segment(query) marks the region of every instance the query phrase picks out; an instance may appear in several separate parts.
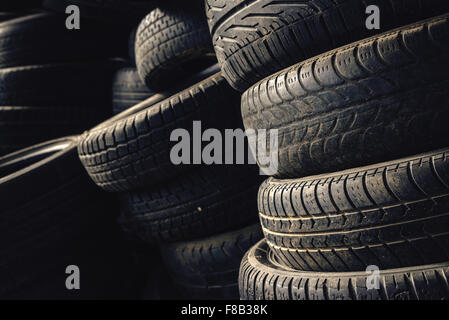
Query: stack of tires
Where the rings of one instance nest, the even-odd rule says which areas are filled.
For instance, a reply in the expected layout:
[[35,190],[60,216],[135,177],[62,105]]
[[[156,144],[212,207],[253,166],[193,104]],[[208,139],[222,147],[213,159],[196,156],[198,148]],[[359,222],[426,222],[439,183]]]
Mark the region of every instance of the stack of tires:
[[[202,3],[198,1],[187,6],[159,6],[146,16],[131,36],[131,61],[135,61],[136,66],[130,65],[117,73],[113,84],[115,116],[84,134],[78,148],[80,159],[93,181],[102,189],[119,194],[121,211],[120,222],[125,231],[142,242],[149,244],[147,255],[157,255],[151,247],[157,246],[170,275],[173,288],[170,298],[209,299],[238,299],[238,271],[243,254],[263,236],[257,220],[257,189],[261,182],[257,166],[206,164],[196,159],[208,142],[197,136],[193,126],[198,123],[202,130],[213,130],[224,137],[225,130],[243,128],[240,112],[240,94],[230,87],[218,69]],[[188,135],[187,152],[177,149],[176,139],[183,137],[175,133],[180,130]],[[183,160],[179,163],[172,158],[180,155]]]
[[[217,54],[224,76],[233,87],[244,92],[242,98],[242,112],[245,128],[274,130],[278,132],[278,172],[261,185],[258,196],[259,215],[265,238],[247,252],[241,264],[239,279],[241,299],[317,299],[328,300],[351,299],[447,299],[449,295],[446,278],[449,274],[449,188],[448,109],[449,24],[448,5],[446,1],[363,1],[353,0],[331,1],[313,0],[300,2],[263,0],[206,0],[209,24]],[[381,29],[368,30],[366,7],[375,4],[379,10]]]
[[[79,160],[77,152],[79,136],[58,137],[79,133],[106,118],[111,112],[111,81],[116,70],[124,65],[122,59],[116,59],[126,53],[127,32],[109,23],[81,19],[81,30],[66,29],[66,14],[52,12],[36,8],[40,1],[20,2],[4,0],[0,5],[0,10],[5,10],[0,16],[0,194],[0,224],[1,234],[0,257],[0,298],[5,299],[125,299],[138,297],[138,281],[129,248],[117,222],[118,206],[114,198],[97,188],[89,178]],[[53,138],[57,139],[27,147],[33,144]]]

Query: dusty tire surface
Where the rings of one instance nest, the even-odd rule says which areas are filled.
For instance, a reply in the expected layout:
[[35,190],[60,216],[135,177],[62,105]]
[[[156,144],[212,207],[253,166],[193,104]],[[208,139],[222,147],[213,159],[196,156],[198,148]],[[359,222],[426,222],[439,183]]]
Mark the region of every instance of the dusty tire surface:
[[118,70],[114,76],[113,85],[112,111],[114,115],[118,114],[152,96],[154,93],[146,87],[140,78],[136,69],[132,67],[126,67]]
[[189,10],[174,6],[173,8],[169,7],[155,9],[144,18],[137,29],[135,44],[135,56],[137,68],[141,78],[151,90],[164,90],[193,73],[198,72],[214,64],[216,60],[207,26],[207,22],[202,10]]
[[85,134],[78,148],[80,159],[91,177],[97,185],[108,191],[127,191],[153,185],[171,178],[191,169],[192,165],[174,165],[170,158],[171,148],[178,143],[169,140],[173,129],[185,129],[192,135],[193,121],[201,121],[202,129],[211,128],[222,129],[242,128],[239,106],[240,95],[228,85],[219,72],[193,86],[126,118],[110,122]]
[[293,66],[269,77],[250,88],[242,95],[242,111],[245,128],[260,129],[278,129],[279,163],[277,178],[299,177],[326,172],[331,172],[394,159],[446,147],[449,130],[444,120],[449,116],[447,85],[449,78],[446,68],[449,64],[449,26],[448,15],[444,15],[397,29],[329,52]]
[[271,255],[264,239],[251,249],[244,257],[240,268],[239,281],[240,299],[245,300],[446,300],[449,296],[446,280],[449,274],[449,263],[444,263],[414,267],[380,270],[379,277],[380,289],[367,290],[367,274],[364,270],[360,272],[341,272],[337,273],[325,272],[311,272],[297,271],[280,267]]
[[168,242],[188,240],[212,235],[219,232],[225,232],[240,227],[257,220],[257,189],[261,180],[256,166],[227,166],[214,165],[210,166],[204,166],[179,176],[174,180],[162,183],[154,187],[120,195],[122,212],[120,219],[121,224],[127,232],[131,233],[148,242]]
[[162,256],[172,275],[173,281],[182,293],[184,298],[189,299],[204,299],[208,300],[229,299],[239,299],[238,284],[238,274],[241,261],[245,253],[257,242],[263,237],[259,223],[237,230],[222,234],[218,234],[208,238],[162,245],[161,250]]
[[260,217],[268,245],[283,265],[299,270],[336,272],[365,270],[369,265],[376,265],[382,269],[387,269],[437,263],[449,261],[449,214],[449,148],[430,153],[346,171],[298,179],[286,180],[268,179],[260,188],[258,198]]
[[[401,0],[373,0],[369,1],[351,0],[336,1],[328,0],[288,1],[278,0],[206,0],[206,7],[209,25],[218,59],[225,77],[233,87],[242,92],[261,79],[291,65],[338,47],[360,40],[381,32],[385,32],[394,28],[448,12],[449,4],[444,0],[415,0],[405,2]],[[368,5],[377,5],[380,10],[381,23],[380,30],[368,30],[365,24],[368,16],[365,12]]]

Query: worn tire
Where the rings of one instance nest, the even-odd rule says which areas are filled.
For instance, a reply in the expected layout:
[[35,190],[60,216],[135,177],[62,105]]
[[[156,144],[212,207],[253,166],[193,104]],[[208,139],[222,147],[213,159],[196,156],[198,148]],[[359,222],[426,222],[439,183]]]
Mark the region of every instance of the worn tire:
[[30,14],[5,21],[0,23],[0,68],[64,62],[82,61],[121,56],[125,57],[127,53],[126,41],[128,34],[115,26],[89,21],[81,20],[82,27],[78,30],[68,30],[65,26],[66,16],[48,12]]
[[448,90],[449,74],[445,71],[449,65],[449,14],[411,25],[340,48],[291,67],[260,82],[245,92],[242,98],[242,111],[245,127],[256,129],[278,129],[279,144],[278,149],[279,163],[277,177],[300,177],[319,173],[336,171],[379,162],[428,151],[447,146],[449,128],[445,122],[449,115],[449,94]]
[[198,72],[215,63],[216,60],[205,17],[202,10],[190,10],[176,7],[158,8],[147,15],[142,21],[137,29],[135,45],[136,64],[140,77],[151,90],[164,90],[181,80],[187,78],[190,74]]
[[365,167],[334,173],[293,180],[278,180],[271,178],[264,183],[259,190],[258,203],[261,221],[268,244],[281,263],[294,269],[312,271],[356,271],[365,270],[368,265],[376,265],[383,269],[414,266],[449,261],[449,148],[431,153]]
[[162,244],[161,251],[165,263],[172,275],[173,281],[182,294],[184,298],[189,299],[215,300],[220,299],[225,299],[234,300],[239,299],[238,284],[238,276],[240,263],[245,253],[257,242],[263,237],[259,223],[238,230],[222,234],[215,235],[211,237],[187,242],[179,242],[171,244]]
[[[161,102],[121,120],[110,122],[91,131],[85,133],[84,137],[78,148],[80,158],[90,176],[97,185],[108,191],[127,191],[146,186],[150,186],[174,177],[192,168],[192,165],[173,165],[170,159],[171,148],[177,143],[170,141],[171,130],[183,128],[192,134],[192,121],[201,121],[202,128],[230,129],[242,127],[239,109],[239,103],[240,95],[228,85],[220,73],[216,74],[177,94]],[[190,159],[191,164],[195,162]]]
[[[122,246],[118,227],[113,199],[99,189],[90,181],[78,159],[76,149],[79,137],[67,137],[37,145],[0,158],[0,199],[2,203],[0,211],[0,254],[1,258],[0,271],[0,295],[1,299],[46,298],[82,299],[103,298],[127,298],[129,293],[126,289],[132,278],[132,273],[129,269],[130,258]],[[67,290],[64,284],[66,279],[65,268],[71,264],[78,265],[83,270],[84,286],[79,290]],[[112,276],[117,280],[113,284],[109,281]]]
[[120,221],[123,228],[143,240],[149,242],[168,242],[190,240],[207,236],[220,232],[224,232],[240,227],[257,220],[257,203],[255,199],[257,195],[257,188],[261,180],[256,166],[211,165],[213,166],[204,166],[178,177],[174,180],[162,183],[154,187],[120,195],[122,212]]
[[[449,11],[449,4],[444,0],[414,0],[405,2],[401,0],[372,0],[368,1],[352,0],[333,1],[329,0],[288,1],[278,0],[207,0],[206,5],[209,24],[218,60],[221,65],[225,77],[235,89],[242,91],[265,77],[291,65],[340,46],[404,25],[445,13]],[[376,5],[380,8],[381,30],[368,30],[365,23],[368,16],[365,12],[368,5]]]
[[380,288],[367,290],[368,277],[373,273],[366,273],[364,269],[360,272],[342,272],[334,273],[297,271],[286,268],[282,268],[272,256],[264,240],[262,240],[249,251],[242,260],[239,276],[240,299],[245,300],[448,300],[449,292],[446,280],[449,275],[449,266],[447,262],[437,264],[414,267],[380,270],[379,275]]
[[128,67],[118,70],[116,73],[113,80],[113,87],[112,110],[113,114],[118,114],[131,107],[139,103],[153,95],[154,93],[146,87],[147,86],[143,83],[138,74],[136,68]]

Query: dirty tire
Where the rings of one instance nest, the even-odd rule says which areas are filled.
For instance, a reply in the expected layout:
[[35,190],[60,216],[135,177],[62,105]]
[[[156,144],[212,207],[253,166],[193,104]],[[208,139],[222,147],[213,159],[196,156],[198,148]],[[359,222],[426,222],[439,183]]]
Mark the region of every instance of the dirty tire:
[[449,292],[446,279],[449,275],[449,263],[445,263],[395,269],[379,270],[380,289],[367,290],[367,274],[364,270],[360,272],[340,272],[336,273],[297,271],[281,267],[271,254],[264,240],[262,240],[251,249],[244,257],[240,268],[239,281],[240,299],[245,300],[448,300]]
[[215,63],[216,60],[205,17],[202,10],[194,11],[175,7],[173,8],[157,8],[147,15],[142,21],[137,29],[135,45],[136,64],[140,77],[151,90],[164,90],[181,80],[187,78],[192,74],[200,71]]
[[[0,68],[75,61],[81,61],[120,56],[126,56],[127,52],[126,41],[127,34],[116,26],[81,20],[82,27],[78,30],[69,30],[65,28],[66,15],[61,15],[49,12],[29,14],[6,21],[0,23]],[[121,43],[125,45],[117,45]]]
[[[411,1],[393,0],[372,0],[368,1],[352,0],[333,1],[329,0],[290,1],[276,0],[206,0],[206,7],[209,25],[218,59],[226,78],[233,87],[242,92],[258,81],[288,66],[333,49],[391,29],[448,12],[449,4],[444,0],[415,0]],[[381,13],[381,30],[368,30],[365,24],[368,16],[365,12],[368,5],[377,5]]]
[[[185,90],[180,92],[165,100],[126,118],[105,125],[86,133],[78,148],[80,158],[88,173],[96,184],[107,191],[127,191],[146,186],[150,186],[174,177],[192,168],[192,165],[174,165],[170,158],[171,148],[178,143],[169,140],[174,129],[185,129],[192,135],[193,121],[201,121],[202,129],[211,128],[222,130],[242,127],[239,106],[240,95],[229,86],[219,72],[218,73]],[[189,163],[194,163],[191,158]]]
[[242,97],[242,111],[245,127],[255,129],[278,129],[279,145],[279,167],[276,176],[284,178],[299,177],[326,172],[331,172],[398,158],[446,147],[449,128],[445,122],[449,115],[449,93],[447,89],[449,82],[449,74],[445,71],[449,65],[449,14],[411,25],[340,48],[293,66],[258,83],[245,92]]
[[249,166],[214,165],[210,166],[203,166],[180,176],[175,180],[163,183],[153,188],[149,188],[121,195],[121,213],[120,221],[123,228],[143,240],[151,243],[156,242],[168,242],[189,240],[235,229],[257,220],[257,189],[260,183],[257,166]]
[[113,114],[118,114],[131,107],[139,103],[153,95],[154,93],[147,88],[140,78],[137,72],[136,68],[127,67],[119,70],[116,73],[113,80],[113,97],[112,102]]
[[257,242],[263,237],[259,223],[234,231],[228,233],[220,234],[207,238],[184,242],[179,242],[171,244],[165,244],[161,246],[161,252],[165,262],[169,269],[172,275],[173,281],[179,289],[185,299],[193,299],[210,300],[227,299],[232,300],[239,299],[238,282],[238,274],[241,261],[245,253]]
[[[119,229],[115,221],[117,214],[113,212],[117,207],[111,198],[96,187],[90,180],[79,161],[76,150],[79,137],[67,137],[37,145],[0,158],[0,191],[2,205],[0,211],[2,219],[8,222],[0,224],[0,255],[2,263],[0,267],[1,299],[40,298],[88,299],[97,298],[126,298],[128,293],[125,288],[130,281],[129,258],[121,245]],[[86,267],[84,275],[85,285],[81,290],[67,290],[64,285],[66,275],[63,270],[74,261],[81,268]],[[115,274],[119,275],[117,285],[108,284],[108,279]],[[100,227],[102,232],[98,234]]]
[[283,265],[299,270],[312,271],[357,271],[364,270],[370,265],[376,265],[382,269],[388,269],[444,262],[449,260],[449,148],[431,153],[365,167],[334,173],[299,179],[285,180],[268,179],[260,188],[258,198],[260,217],[268,245]]

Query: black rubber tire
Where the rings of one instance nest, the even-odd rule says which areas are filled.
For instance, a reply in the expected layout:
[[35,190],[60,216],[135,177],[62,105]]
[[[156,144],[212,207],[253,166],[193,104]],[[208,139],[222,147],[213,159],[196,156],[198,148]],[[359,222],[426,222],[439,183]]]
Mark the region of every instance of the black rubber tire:
[[122,207],[120,221],[123,228],[143,240],[151,243],[158,242],[169,242],[189,240],[212,235],[219,232],[224,232],[235,229],[257,220],[257,189],[261,180],[258,174],[257,166],[239,165],[212,165],[202,167],[177,177],[177,179],[162,183],[153,188],[127,193],[120,196]]
[[279,162],[277,178],[299,177],[326,172],[332,172],[434,150],[446,146],[449,129],[445,120],[449,118],[449,94],[448,90],[449,76],[446,70],[449,65],[449,15],[445,15],[411,25],[332,51],[291,67],[260,82],[245,92],[242,98],[242,111],[245,128],[262,129],[278,129],[279,145],[278,151]]
[[191,10],[175,7],[171,7],[153,9],[142,21],[137,29],[135,45],[136,64],[140,77],[151,90],[163,90],[199,71],[217,62],[208,30],[206,18],[203,10]]
[[174,177],[194,167],[193,165],[173,165],[170,159],[170,151],[176,143],[169,140],[173,129],[184,128],[191,134],[193,121],[201,121],[202,128],[230,129],[242,127],[239,106],[240,95],[229,86],[221,75],[218,73],[161,102],[121,120],[106,123],[98,128],[85,133],[83,140],[79,146],[79,156],[87,171],[96,184],[107,191],[127,191],[146,186],[150,186]]
[[27,15],[6,21],[0,23],[0,68],[71,61],[80,61],[111,57],[127,56],[127,48],[126,44],[128,33],[113,25],[81,20],[82,27],[78,30],[67,30],[65,25],[66,16],[48,12],[41,12]]
[[173,281],[185,299],[214,300],[222,299],[235,300],[239,299],[238,282],[239,267],[244,254],[257,242],[262,239],[263,235],[259,224],[255,224],[238,230],[222,234],[218,234],[211,237],[192,241],[169,244],[162,244],[161,251],[165,263],[172,275]]
[[[120,235],[114,211],[117,207],[112,199],[100,190],[90,181],[78,159],[76,149],[79,137],[68,137],[37,145],[0,158],[0,199],[2,203],[0,214],[2,218],[0,225],[0,254],[1,258],[0,275],[0,297],[4,299],[27,298],[81,298],[127,298],[129,293],[126,288],[131,281],[132,273],[128,268],[130,262],[120,240]],[[66,279],[65,268],[71,264],[79,265],[84,281],[80,290],[68,291],[64,284]],[[115,279],[111,284],[110,277]]]
[[293,180],[278,180],[271,178],[264,183],[259,190],[258,203],[261,221],[268,244],[281,263],[294,269],[310,271],[362,271],[369,265],[376,265],[383,269],[388,269],[444,262],[449,260],[449,148],[431,153],[346,171]]
[[70,5],[76,5],[79,7],[81,15],[89,19],[111,22],[121,25],[132,26],[136,25],[144,15],[152,10],[157,5],[157,1],[151,0],[102,0],[98,1],[86,0],[43,0],[43,7],[49,10],[61,13],[65,13],[66,8]]
[[5,106],[31,106],[54,107],[74,107],[95,108],[98,110],[106,110],[109,114],[111,113],[110,106],[112,93],[111,85],[114,73],[118,69],[124,65],[122,61],[96,61],[25,66],[4,69],[0,69],[0,105]]
[[153,95],[154,93],[147,88],[138,75],[136,68],[128,67],[118,70],[116,73],[113,80],[113,86],[112,111],[114,115],[118,114],[131,107],[143,101]]
[[[225,77],[234,88],[243,92],[247,88],[265,77],[291,65],[340,46],[404,25],[445,13],[449,11],[449,5],[446,0],[414,0],[410,1],[396,0],[341,0],[337,1],[326,0],[291,1],[275,0],[206,0],[206,5],[209,24],[218,60],[221,65]],[[365,12],[368,5],[376,5],[380,8],[381,30],[368,30],[365,23],[368,16]]]
[[394,269],[380,270],[379,275],[380,289],[367,290],[367,277],[372,274],[364,271],[359,272],[342,272],[334,273],[297,271],[280,267],[272,256],[264,240],[262,240],[245,255],[242,262],[239,275],[239,281],[240,299],[245,300],[447,300],[449,296],[449,291],[446,280],[449,275],[449,264],[445,262],[440,264]]
[[19,106],[5,107],[0,106],[0,156],[5,155],[12,152],[29,146],[35,144],[62,136],[80,133],[94,125],[106,117],[108,113],[106,112],[105,108],[101,109],[80,107],[23,107]]

